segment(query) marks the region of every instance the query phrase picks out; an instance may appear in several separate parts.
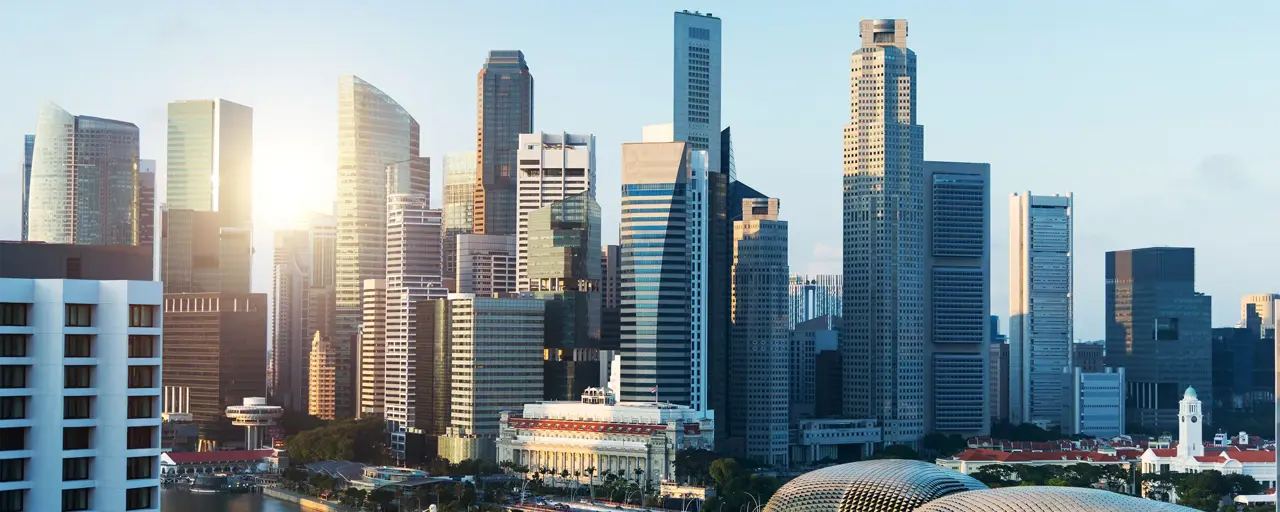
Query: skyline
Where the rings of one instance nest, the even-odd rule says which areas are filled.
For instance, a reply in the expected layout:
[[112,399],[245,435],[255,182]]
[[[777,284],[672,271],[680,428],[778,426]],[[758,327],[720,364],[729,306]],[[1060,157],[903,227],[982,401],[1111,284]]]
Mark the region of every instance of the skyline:
[[[168,5],[117,13],[109,7],[85,4],[64,21],[70,43],[6,57],[32,79],[11,83],[0,129],[0,239],[19,239],[20,136],[34,131],[40,101],[46,98],[75,113],[136,123],[141,131],[141,159],[155,159],[164,175],[165,105],[179,99],[223,98],[255,109],[255,208],[278,201],[313,208],[331,203],[337,165],[337,81],[350,72],[385,90],[422,123],[424,155],[442,163],[443,153],[473,150],[475,77],[489,49],[521,49],[539,79],[535,131],[597,133],[604,244],[616,243],[622,143],[639,142],[642,125],[665,122],[670,101],[669,16],[680,9],[710,11],[724,21],[724,126],[732,126],[741,179],[780,199],[791,227],[792,273],[835,273],[839,267],[840,134],[847,117],[848,56],[857,48],[857,19],[884,17],[907,18],[920,64],[920,123],[926,127],[926,159],[992,163],[992,310],[1007,320],[1007,215],[1000,206],[1013,191],[1076,194],[1076,334],[1083,339],[1103,338],[1103,263],[1105,251],[1154,246],[1194,246],[1199,256],[1198,290],[1215,297],[1213,326],[1235,324],[1241,295],[1274,291],[1280,272],[1267,260],[1280,244],[1249,222],[1280,182],[1264,171],[1280,162],[1268,142],[1280,104],[1273,95],[1278,72],[1252,65],[1268,58],[1263,12],[1237,17],[1170,8],[1149,14],[1129,5],[1108,6],[1105,19],[1097,9],[1021,5],[1000,16],[985,6],[847,6],[836,4],[795,13],[825,13],[778,22],[775,11],[760,3],[641,6],[611,5],[589,12],[528,12],[483,6],[411,7],[398,14],[372,7],[356,12],[318,1],[314,11],[294,20],[283,7],[231,5],[216,13],[178,12]],[[67,6],[31,5],[0,22],[0,48],[21,48]],[[272,232],[276,219],[260,214],[256,219],[254,291],[269,291]],[[108,31],[120,47],[91,61],[64,55],[115,22],[157,30]],[[1193,37],[1198,28],[1228,22],[1234,27],[1231,53]],[[484,38],[461,40],[453,32],[482,13],[510,31],[487,31]],[[243,41],[208,41],[221,16],[245,18]],[[1215,72],[1185,74],[1187,62],[1213,63],[1209,70],[1248,69],[1252,79],[1229,84]],[[439,32],[407,35],[386,25],[431,19]],[[555,20],[582,28],[577,37],[554,37],[539,20]],[[432,207],[442,207],[443,165],[434,165]],[[295,197],[280,197],[292,177],[307,184]],[[590,23],[599,17],[634,20],[625,26]],[[83,75],[107,76],[90,88],[74,78]],[[1084,34],[1127,34],[1122,44]],[[224,54],[207,59],[174,57],[216,50]],[[600,64],[589,74],[581,72],[583,60]],[[1257,5],[1257,11],[1280,13],[1274,5]]]

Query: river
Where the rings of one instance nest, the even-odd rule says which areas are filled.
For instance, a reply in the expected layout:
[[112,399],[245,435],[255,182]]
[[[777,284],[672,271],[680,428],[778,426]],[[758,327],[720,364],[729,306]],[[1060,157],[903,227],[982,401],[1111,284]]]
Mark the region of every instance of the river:
[[268,497],[260,493],[232,494],[227,493],[207,494],[193,493],[173,488],[168,488],[161,491],[161,512],[297,512],[303,510],[299,505],[285,502]]

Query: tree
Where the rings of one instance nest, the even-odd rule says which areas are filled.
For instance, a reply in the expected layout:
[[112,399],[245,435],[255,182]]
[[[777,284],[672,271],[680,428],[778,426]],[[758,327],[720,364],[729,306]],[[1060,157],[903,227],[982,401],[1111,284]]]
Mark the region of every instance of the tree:
[[1018,473],[1012,466],[1001,464],[990,464],[981,467],[976,471],[970,475],[990,487],[995,488],[1014,486],[1018,485]]
[[968,445],[966,440],[957,434],[948,435],[940,433],[932,433],[925,436],[922,441],[922,446],[925,451],[933,454],[939,457],[949,457],[966,449]]
[[732,458],[721,458],[712,462],[709,469],[710,476],[716,483],[717,487],[726,487],[733,480],[741,475],[741,470],[737,460]]
[[340,499],[340,504],[353,508],[358,508],[362,507],[367,496],[367,492],[362,489],[352,487],[348,487],[343,493]]
[[872,459],[902,459],[919,460],[919,455],[914,449],[904,444],[894,444],[885,447],[875,453]]
[[676,477],[686,483],[691,483],[697,485],[706,485],[710,479],[710,466],[717,458],[713,451],[702,449],[686,449],[677,451],[675,462]]
[[590,498],[593,500],[595,499],[595,491],[594,482],[596,470],[595,466],[590,466],[585,469],[585,473],[587,474],[589,481]]
[[386,488],[381,488],[371,491],[368,495],[367,500],[376,506],[376,510],[380,511],[387,510],[390,505],[394,500],[395,496],[394,492]]
[[377,464],[387,461],[384,439],[384,426],[380,420],[375,419],[345,420],[302,432],[289,438],[286,442],[287,449],[294,460],[301,462],[307,462],[325,460],[341,460]]

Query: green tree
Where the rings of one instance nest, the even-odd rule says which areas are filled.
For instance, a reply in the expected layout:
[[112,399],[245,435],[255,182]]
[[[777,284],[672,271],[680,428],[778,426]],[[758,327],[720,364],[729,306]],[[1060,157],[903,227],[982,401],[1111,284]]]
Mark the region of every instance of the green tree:
[[1018,486],[1018,473],[1013,466],[1001,464],[990,464],[981,467],[970,475],[990,487],[995,488],[1014,486]]
[[721,458],[712,462],[709,469],[710,476],[718,487],[727,487],[731,481],[740,476],[742,472],[737,460],[733,458]]
[[919,454],[912,448],[904,444],[893,444],[884,447],[873,455],[872,459],[901,459],[920,460]]
[[702,449],[684,449],[676,452],[675,469],[677,478],[683,482],[701,486],[706,485],[711,480],[710,473],[711,464],[718,458],[713,451]]
[[369,493],[367,498],[368,502],[375,506],[375,510],[380,512],[382,511],[389,510],[389,507],[396,497],[393,491],[384,487],[384,488],[375,489]]

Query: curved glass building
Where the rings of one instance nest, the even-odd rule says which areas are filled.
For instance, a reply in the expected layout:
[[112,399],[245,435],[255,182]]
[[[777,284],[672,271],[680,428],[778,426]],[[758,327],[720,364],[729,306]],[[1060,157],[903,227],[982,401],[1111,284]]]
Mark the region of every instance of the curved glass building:
[[1187,507],[1120,494],[1097,489],[1062,487],[1029,486],[982,490],[946,496],[916,509],[917,512],[1102,512],[1122,510],[1128,512],[1189,512],[1196,510]]
[[929,502],[942,497],[987,488],[981,482],[967,475],[923,461],[886,459],[858,462],[833,466],[806,473],[787,483],[776,492],[765,508],[765,512],[824,512],[849,511],[910,512]]

